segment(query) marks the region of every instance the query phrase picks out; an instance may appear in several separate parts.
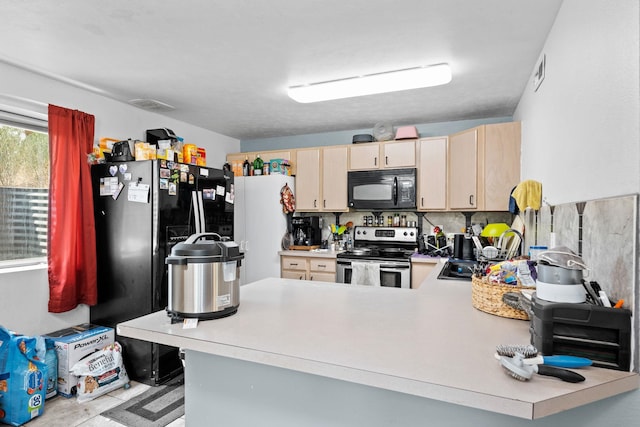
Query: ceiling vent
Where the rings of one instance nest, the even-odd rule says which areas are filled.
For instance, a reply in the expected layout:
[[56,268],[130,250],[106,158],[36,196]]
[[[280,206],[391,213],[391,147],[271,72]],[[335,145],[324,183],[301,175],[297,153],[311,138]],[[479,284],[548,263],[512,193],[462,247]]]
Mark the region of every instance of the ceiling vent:
[[174,106],[167,104],[157,100],[151,99],[133,99],[128,102],[135,106],[146,110],[157,111],[168,111],[176,109]]

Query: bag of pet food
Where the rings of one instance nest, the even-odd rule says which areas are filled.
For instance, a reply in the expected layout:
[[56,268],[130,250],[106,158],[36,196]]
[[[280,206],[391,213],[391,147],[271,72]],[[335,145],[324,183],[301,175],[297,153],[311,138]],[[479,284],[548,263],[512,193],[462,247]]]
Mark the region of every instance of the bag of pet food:
[[92,353],[79,361],[72,367],[71,373],[78,377],[77,390],[77,401],[82,402],[89,401],[118,388],[128,385],[129,379],[123,363],[122,350],[120,345],[117,341],[112,344],[105,346],[102,350]]
[[17,426],[21,425],[42,414],[44,410],[46,388],[45,383],[47,376],[47,365],[39,354],[44,354],[43,349],[38,349],[37,339],[16,334],[0,326],[0,422]]

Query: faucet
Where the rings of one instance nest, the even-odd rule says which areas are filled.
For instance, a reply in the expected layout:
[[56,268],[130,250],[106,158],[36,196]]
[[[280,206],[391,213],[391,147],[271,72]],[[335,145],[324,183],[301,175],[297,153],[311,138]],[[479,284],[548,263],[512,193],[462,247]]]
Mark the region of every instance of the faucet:
[[519,237],[520,241],[519,255],[523,255],[524,253],[524,240],[523,236],[521,232],[515,229],[511,228],[510,228],[506,230],[500,235],[498,242],[498,248],[502,250],[502,244],[503,238],[506,234],[510,232],[514,233]]

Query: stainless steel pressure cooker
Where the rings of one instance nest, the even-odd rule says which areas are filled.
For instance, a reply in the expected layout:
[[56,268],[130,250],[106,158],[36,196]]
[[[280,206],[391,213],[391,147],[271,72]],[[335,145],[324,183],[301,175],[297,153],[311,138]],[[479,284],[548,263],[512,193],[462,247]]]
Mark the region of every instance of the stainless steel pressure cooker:
[[231,241],[225,241],[216,233],[198,233],[190,236],[186,241],[175,245],[166,259],[168,267],[168,300],[167,313],[174,319],[188,318],[213,319],[228,316],[236,313],[239,305],[239,278],[241,261],[244,257],[237,244]]

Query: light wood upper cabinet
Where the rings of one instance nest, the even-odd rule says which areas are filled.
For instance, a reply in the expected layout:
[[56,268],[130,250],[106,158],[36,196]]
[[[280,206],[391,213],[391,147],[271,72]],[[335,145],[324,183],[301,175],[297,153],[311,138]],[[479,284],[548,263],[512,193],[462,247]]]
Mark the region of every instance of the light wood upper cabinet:
[[482,209],[488,211],[508,211],[509,197],[513,189],[520,181],[521,159],[521,122],[512,122],[485,126],[484,155],[484,203]]
[[347,146],[336,146],[334,147],[326,147],[322,149],[322,209],[325,211],[335,212],[348,210],[347,199],[347,168],[348,150]]
[[449,136],[448,151],[448,206],[450,210],[473,209],[477,209],[478,192],[477,188],[478,184],[477,174],[478,152],[478,128],[473,129],[461,132]]
[[520,122],[510,122],[497,124],[485,125],[449,136],[448,161],[448,210],[456,210],[508,211],[509,195],[520,179]]
[[360,144],[355,144],[349,147],[349,170],[368,170],[380,168],[380,143],[362,143]]
[[296,210],[303,212],[311,212],[326,211],[331,212],[348,211],[347,200],[347,146],[330,146],[332,147],[301,149],[297,150],[297,169],[295,195],[296,199]]
[[407,140],[405,141],[393,141],[382,143],[381,147],[383,152],[381,168],[395,168],[416,167],[416,140]]
[[407,140],[405,141],[391,141],[376,143],[362,143],[349,146],[349,170],[353,171],[358,170],[368,170],[384,168],[404,168],[416,166],[416,140]]
[[322,208],[321,189],[321,148],[312,148],[310,149],[301,149],[297,150],[297,173],[295,183],[296,210],[301,211],[318,211]]
[[437,137],[419,139],[417,148],[418,154],[418,179],[417,210],[422,211],[445,210],[447,206],[447,137]]

